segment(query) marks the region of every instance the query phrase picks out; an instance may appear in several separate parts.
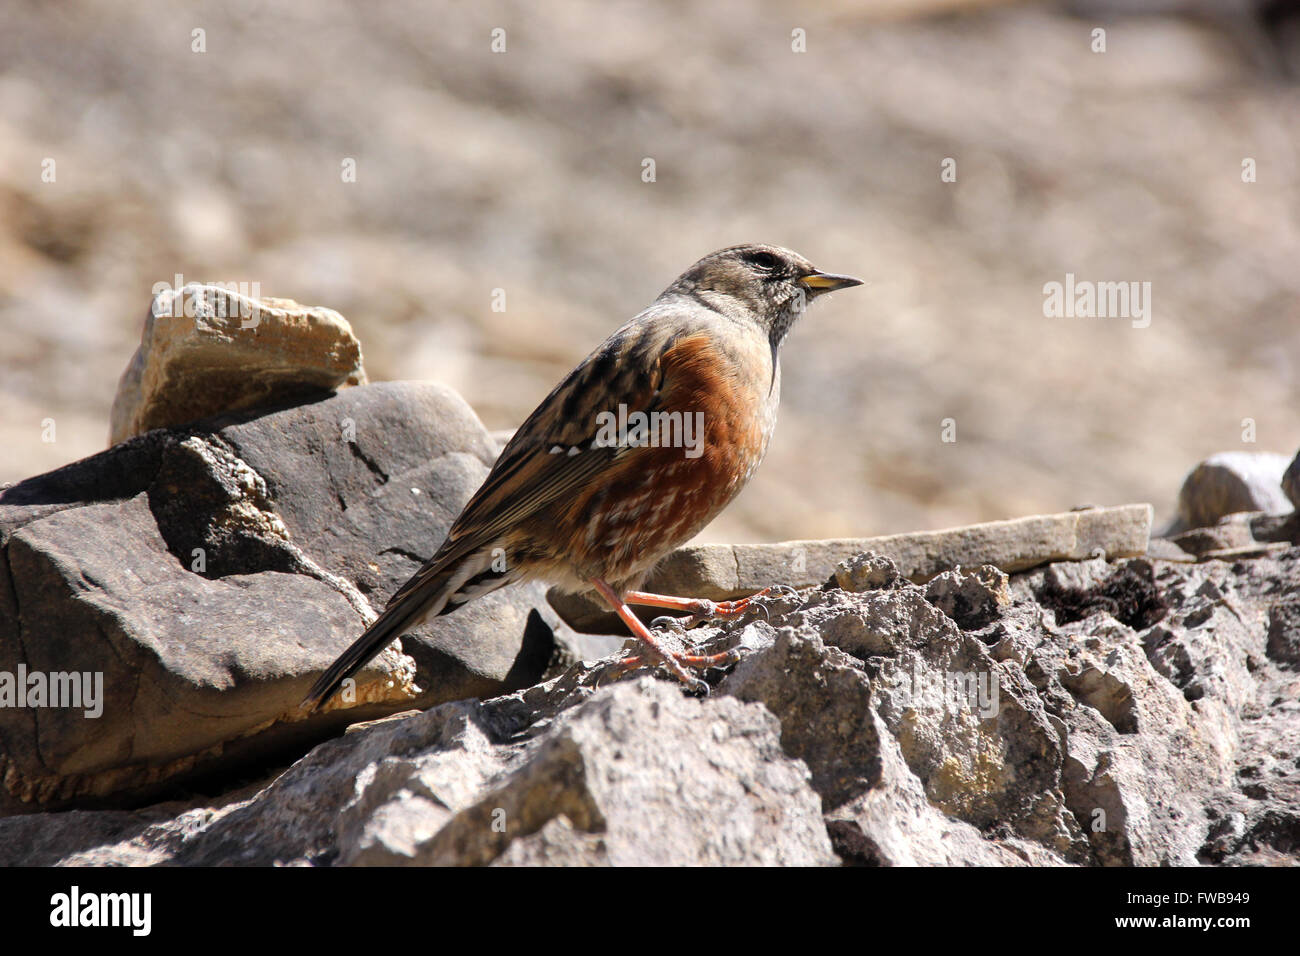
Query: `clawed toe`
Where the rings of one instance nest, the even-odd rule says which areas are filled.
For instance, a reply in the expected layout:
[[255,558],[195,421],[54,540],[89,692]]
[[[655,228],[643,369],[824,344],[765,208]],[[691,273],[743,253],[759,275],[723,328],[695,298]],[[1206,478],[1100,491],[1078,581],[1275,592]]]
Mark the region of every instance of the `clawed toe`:
[[684,619],[669,615],[665,615],[654,618],[650,623],[650,627],[654,629],[663,628],[679,634],[684,634],[688,627],[685,621],[690,619]]
[[762,601],[772,599],[787,599],[797,597],[799,592],[794,587],[783,584],[775,584],[767,587],[748,598],[749,601]]
[[[656,594],[648,592],[630,591],[626,593],[627,603],[674,609],[687,612],[686,616],[671,619],[665,616],[655,618],[652,627],[668,627],[677,632],[688,630],[707,621],[724,620],[741,616],[752,607],[763,608],[766,600],[773,598],[787,599],[797,596],[797,590],[787,585],[779,584],[770,586],[752,595],[742,598],[717,602],[704,598],[690,598]],[[624,615],[627,607],[621,603],[610,606],[623,607],[619,615]],[[611,592],[605,599],[616,602],[617,596]]]
[[690,691],[708,696],[709,685],[701,678],[689,672],[731,665],[740,660],[740,650],[735,648],[709,655],[699,655],[671,652],[646,646],[641,652],[618,661],[609,672],[610,676],[616,678],[640,668],[662,666]]
[[752,608],[762,610],[766,618],[768,613],[766,602],[773,598],[790,598],[798,595],[797,590],[787,585],[772,585],[748,597],[714,604],[710,615],[712,619],[737,617],[747,612]]

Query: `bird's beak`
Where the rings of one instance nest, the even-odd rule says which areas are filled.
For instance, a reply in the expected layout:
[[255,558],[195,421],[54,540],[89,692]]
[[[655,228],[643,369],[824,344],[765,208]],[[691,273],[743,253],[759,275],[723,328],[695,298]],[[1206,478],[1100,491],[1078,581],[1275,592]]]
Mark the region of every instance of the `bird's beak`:
[[845,275],[815,272],[801,278],[799,281],[810,294],[815,296],[840,289],[863,284],[863,280]]

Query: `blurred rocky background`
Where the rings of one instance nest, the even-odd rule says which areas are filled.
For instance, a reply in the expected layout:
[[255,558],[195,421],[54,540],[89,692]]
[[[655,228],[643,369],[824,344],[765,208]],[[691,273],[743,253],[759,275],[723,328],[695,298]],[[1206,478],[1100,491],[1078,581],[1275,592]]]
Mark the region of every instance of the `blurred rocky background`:
[[[435,379],[460,391],[490,430],[513,428],[571,366],[701,254],[743,240],[791,245],[824,268],[865,277],[868,287],[818,304],[786,345],[782,421],[763,470],[703,540],[732,542],[883,534],[1066,509],[1084,503],[1154,502],[1158,524],[1174,516],[1176,492],[1191,464],[1222,450],[1292,452],[1299,446],[1300,136],[1295,20],[1287,3],[1199,2],[1104,3],[832,2],[812,9],[774,2],[658,3],[205,3],[183,8],[157,0],[118,5],[8,0],[0,19],[0,484],[31,476],[103,449],[118,381],[138,345],[151,290],[181,280],[257,283],[260,292],[341,311],[361,341],[370,380]],[[1152,282],[1152,321],[1043,317],[1043,286],[1070,273],[1083,280]],[[940,181],[944,158],[956,160],[956,182]],[[494,289],[505,290],[506,311],[492,311]],[[1243,182],[1244,160],[1254,160],[1257,182]],[[494,29],[504,30],[505,52],[492,52]],[[950,417],[958,440],[941,440]]]

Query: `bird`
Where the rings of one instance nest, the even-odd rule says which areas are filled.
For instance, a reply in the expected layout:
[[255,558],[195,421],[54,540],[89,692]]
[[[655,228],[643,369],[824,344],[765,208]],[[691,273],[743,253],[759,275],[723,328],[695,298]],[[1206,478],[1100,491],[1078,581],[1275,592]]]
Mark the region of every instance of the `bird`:
[[751,243],[728,247],[704,256],[672,282],[649,306],[615,331],[562,380],[516,430],[432,557],[393,594],[382,612],[315,682],[301,706],[313,711],[391,642],[429,617],[445,614],[510,583],[539,579],[569,593],[596,591],[639,641],[639,651],[620,662],[624,669],[659,665],[690,688],[707,693],[708,685],[692,672],[718,665],[728,655],[699,656],[668,651],[628,606],[634,604],[689,612],[686,626],[742,613],[771,588],[744,599],[720,602],[639,591],[655,562],[694,536],[736,497],[763,460],[775,427],[780,391],[779,351],[790,330],[813,298],[863,282],[850,276],[820,271],[800,255],[781,246]]

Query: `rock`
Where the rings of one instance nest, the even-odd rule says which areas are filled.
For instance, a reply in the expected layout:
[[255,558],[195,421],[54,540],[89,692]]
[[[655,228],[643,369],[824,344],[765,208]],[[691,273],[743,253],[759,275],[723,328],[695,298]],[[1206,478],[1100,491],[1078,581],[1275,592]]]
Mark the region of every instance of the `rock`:
[[1180,490],[1177,520],[1168,533],[1214,525],[1224,516],[1238,512],[1263,512],[1275,515],[1285,514],[1294,509],[1282,489],[1281,482],[1290,462],[1282,455],[1260,452],[1222,452],[1205,459],[1189,473]]
[[[535,865],[556,861],[571,865],[828,865],[835,861],[815,793],[809,788],[807,767],[782,754],[778,721],[762,707],[729,699],[690,701],[676,688],[646,680],[604,690],[560,719],[527,763],[456,814],[430,839],[414,845],[410,857],[383,858],[377,862],[434,865],[484,864]],[[506,823],[500,832],[491,825],[494,817]],[[400,791],[390,785],[390,799],[401,799]]]
[[1130,561],[1116,568],[1098,558],[1090,562],[1051,565],[1040,574],[1029,577],[1035,598],[1042,607],[1052,611],[1057,624],[1062,625],[1085,619],[1098,612],[1104,612],[1129,627],[1143,629],[1161,621],[1169,611],[1162,590],[1155,585],[1151,563],[1144,560]]
[[1011,602],[1007,575],[991,565],[983,565],[969,574],[959,570],[942,573],[930,581],[926,589],[926,599],[942,611],[964,630],[974,631],[985,627],[999,617]]
[[[80,813],[72,826],[57,827],[47,815],[0,820],[0,863],[18,840],[45,833],[39,859],[88,864],[150,860],[189,865],[327,863],[354,865],[484,864],[653,865],[830,865],[836,862],[806,766],[782,753],[777,722],[763,707],[729,698],[699,701],[685,698],[676,687],[644,678],[593,692],[585,687],[566,711],[532,726],[514,723],[517,700],[455,702],[401,720],[385,721],[324,745],[280,776],[273,784],[200,818],[194,808],[174,806],[171,827],[159,807],[142,818],[152,831],[146,845],[126,846],[141,828],[112,813]],[[55,846],[82,845],[76,857],[59,856]]]
[[434,385],[388,384],[347,389],[331,399],[265,414],[225,417],[185,430],[155,430],[90,458],[19,484],[0,495],[0,674],[86,674],[102,676],[96,717],[76,708],[0,708],[0,744],[6,812],[95,799],[142,800],[198,774],[227,773],[295,754],[348,721],[471,696],[490,696],[539,681],[557,656],[577,660],[537,584],[505,589],[417,629],[359,673],[354,700],[332,700],[332,711],[306,720],[297,705],[314,677],[359,634],[378,606],[435,550],[456,514],[484,477],[495,452],[475,415],[453,391]]
[[[1275,560],[1261,557],[1244,572],[1219,562],[1197,568],[1144,561],[1055,564],[1012,580],[1005,589],[988,578],[994,620],[972,632],[933,616],[957,594],[978,594],[984,569],[916,588],[851,595],[812,591],[795,610],[747,626],[745,644],[756,647],[718,687],[763,702],[781,718],[783,745],[810,765],[837,852],[847,861],[870,863],[1086,862],[1102,864],[1195,864],[1216,853],[1224,860],[1255,852],[1246,833],[1264,834],[1275,858],[1295,859],[1287,828],[1300,814],[1284,805],[1297,777],[1293,761],[1272,761],[1283,781],[1270,793],[1268,810],[1242,810],[1244,825],[1224,832],[1212,807],[1250,802],[1237,788],[1235,770],[1245,756],[1242,741],[1263,700],[1266,714],[1287,726],[1253,744],[1254,753],[1268,752],[1263,740],[1300,734],[1300,721],[1273,687],[1290,679],[1264,663],[1265,612],[1280,582],[1296,579],[1300,553],[1294,548]],[[1076,608],[1068,623],[1053,624],[1034,595],[1051,595],[1054,606]],[[717,650],[720,639],[705,639],[701,652]],[[766,650],[753,632],[773,634]]]
[[1256,543],[1251,528],[1252,513],[1242,512],[1225,515],[1208,525],[1196,526],[1171,536],[1167,539],[1188,554],[1202,558],[1213,553],[1253,547]]
[[1300,513],[1293,512],[1287,515],[1272,515],[1262,512],[1236,512],[1224,516],[1211,526],[1193,528],[1173,534],[1169,539],[1152,539],[1159,545],[1148,552],[1153,555],[1178,560],[1232,560],[1259,556],[1264,554],[1283,552],[1300,540]]
[[1269,658],[1283,664],[1295,665],[1300,664],[1300,601],[1292,600],[1283,600],[1269,608],[1268,630],[1266,652]]
[[1257,543],[1284,543],[1292,545],[1300,544],[1300,511],[1294,511],[1286,515],[1273,515],[1262,513],[1255,513],[1249,517],[1252,536]]
[[[1025,677],[995,662],[981,641],[966,635],[914,587],[855,598],[829,593],[813,596],[796,613],[772,618],[776,636],[771,650],[746,656],[719,690],[762,701],[782,719],[784,745],[808,763],[825,809],[841,820],[853,819],[876,847],[915,839],[922,824],[914,818],[921,805],[904,793],[869,794],[891,788],[880,747],[893,747],[912,780],[909,784],[931,804],[923,843],[938,844],[946,830],[960,830],[972,837],[999,822],[1013,838],[1036,841],[1057,862],[1081,853],[1081,839],[1060,792],[1052,792],[1061,745]],[[1003,854],[982,852],[967,858],[953,857],[943,862],[974,863],[1004,858]],[[882,802],[892,806],[901,819],[882,820]],[[904,863],[904,858],[858,860]]]
[[[986,523],[951,529],[874,538],[787,542],[776,544],[701,545],[683,547],[667,556],[652,572],[645,586],[650,592],[706,598],[718,601],[748,596],[776,583],[798,588],[820,585],[834,573],[838,564],[867,551],[893,560],[902,576],[918,584],[957,566],[990,564],[1010,574],[1054,561],[1087,559],[1100,552],[1114,559],[1144,554],[1150,536],[1152,506],[1137,504]],[[621,629],[616,617],[589,595],[566,595],[552,589],[549,600],[563,618],[578,631]]]
[[[611,661],[575,666],[551,681],[494,699],[448,702],[423,713],[369,722],[325,743],[274,778],[212,799],[123,811],[49,813],[0,819],[0,864],[396,864],[591,865],[659,863],[938,865],[1097,865],[1294,864],[1300,861],[1300,675],[1275,653],[1294,630],[1290,595],[1300,581],[1300,547],[1246,561],[1187,564],[1145,559],[1062,562],[1007,577],[988,566],[946,572],[922,587],[904,581],[856,593],[829,586],[782,597],[760,612],[688,634],[702,653],[745,648],[734,669],[710,672],[713,694],[701,701],[644,674],[615,678]],[[681,647],[682,637],[665,630],[664,643]],[[887,571],[880,560],[849,563]]]
[[903,583],[903,578],[894,562],[888,557],[868,551],[848,558],[836,565],[832,578],[835,585],[845,591],[855,593],[871,590],[894,587]]
[[141,343],[120,380],[111,413],[110,446],[152,429],[178,425],[227,412],[280,404],[311,394],[366,383],[360,346],[344,316],[328,308],[303,306],[291,299],[253,298],[219,285],[192,284],[157,294],[146,318]]
[[1168,538],[1152,537],[1148,545],[1147,554],[1151,558],[1165,561],[1191,563],[1196,562],[1196,556],[1184,550]]
[[1284,493],[1294,508],[1300,508],[1300,452],[1291,461],[1287,467],[1281,479],[1281,485]]

